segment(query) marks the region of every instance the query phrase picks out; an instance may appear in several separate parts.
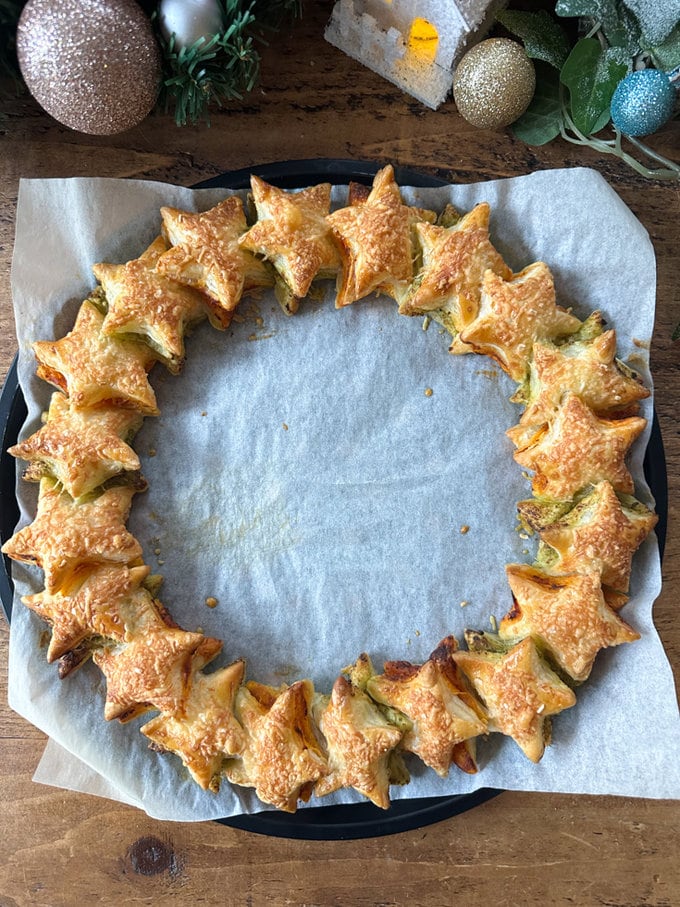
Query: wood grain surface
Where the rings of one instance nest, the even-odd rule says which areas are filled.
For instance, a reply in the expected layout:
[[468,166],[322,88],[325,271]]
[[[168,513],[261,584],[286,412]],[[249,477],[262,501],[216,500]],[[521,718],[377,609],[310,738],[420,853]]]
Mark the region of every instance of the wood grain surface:
[[[31,778],[44,746],[44,736],[8,709],[6,691],[8,627],[0,620],[0,907],[108,904],[349,905],[652,905],[680,905],[680,806],[676,802],[603,797],[505,793],[468,812],[429,827],[366,841],[307,842],[260,836],[215,824],[162,824],[114,802],[34,784]],[[4,83],[0,123],[0,370],[3,377],[16,350],[10,292],[10,270],[18,182],[21,177],[101,176],[158,179],[186,185],[225,171],[277,160],[334,157],[398,163],[460,183],[504,177],[555,167],[590,166],[601,172],[649,231],[658,260],[658,306],[652,353],[657,409],[666,453],[670,502],[663,591],[655,607],[655,619],[677,679],[680,675],[680,538],[677,525],[680,494],[680,344],[671,342],[672,329],[680,320],[680,294],[677,277],[680,230],[680,185],[646,181],[620,162],[558,140],[542,148],[529,148],[505,132],[475,130],[458,116],[450,100],[434,113],[324,42],[323,31],[332,3],[309,3],[303,21],[274,39],[264,51],[261,83],[250,95],[212,114],[212,125],[178,129],[169,116],[153,115],[131,131],[113,137],[91,137],[69,131],[50,119],[27,94],[14,95],[10,84]],[[680,121],[673,121],[650,140],[660,153],[680,158]],[[584,197],[584,216],[597,217]]]

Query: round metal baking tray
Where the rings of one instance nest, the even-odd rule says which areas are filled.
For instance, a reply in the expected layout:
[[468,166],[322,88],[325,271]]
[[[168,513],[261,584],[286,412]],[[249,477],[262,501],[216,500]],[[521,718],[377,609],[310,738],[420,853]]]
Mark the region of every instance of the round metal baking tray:
[[[480,805],[502,791],[482,788],[472,793],[447,797],[419,798],[396,801],[385,811],[369,803],[304,808],[293,814],[271,811],[220,819],[221,824],[269,836],[316,840],[356,839],[388,835],[418,828],[446,819]],[[379,167],[377,163],[334,159],[314,159],[270,163],[221,174],[197,184],[194,188],[214,188],[243,189],[249,187],[250,174],[254,173],[282,188],[297,188],[323,181],[341,185],[354,181],[370,184]],[[0,431],[2,435],[2,450],[0,456],[0,539],[3,544],[13,534],[19,514],[16,498],[16,462],[6,451],[15,442],[26,415],[26,406],[18,383],[16,358],[9,371],[0,396]],[[667,518],[667,478],[664,452],[658,421],[655,414],[644,462],[645,475],[655,498],[659,520],[656,529],[661,555],[664,549]],[[420,187],[440,187],[445,183],[436,177],[396,166],[395,173],[398,184]],[[0,571],[0,600],[8,623],[11,618],[13,591],[9,559],[4,556]]]

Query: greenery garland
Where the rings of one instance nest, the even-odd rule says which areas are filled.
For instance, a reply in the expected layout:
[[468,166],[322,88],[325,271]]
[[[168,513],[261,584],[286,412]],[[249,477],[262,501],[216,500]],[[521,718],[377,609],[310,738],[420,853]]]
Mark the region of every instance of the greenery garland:
[[255,42],[265,42],[267,33],[276,31],[286,21],[302,14],[302,0],[219,0],[218,4],[222,14],[223,30],[207,39],[202,37],[190,46],[178,47],[174,34],[167,39],[161,31],[157,13],[152,16],[157,38],[163,54],[163,79],[159,104],[165,111],[173,109],[176,125],[196,124],[201,120],[209,121],[209,106],[233,99],[239,99],[254,86],[259,75],[260,57]]
[[[253,88],[259,76],[260,58],[257,45],[262,44],[287,21],[291,21],[302,14],[302,0],[215,0],[222,17],[223,28],[219,33],[199,40],[189,47],[178,47],[174,34],[167,38],[161,31],[158,13],[158,3],[148,1],[139,3],[151,20],[162,55],[163,71],[158,107],[166,112],[172,111],[177,125],[197,124],[201,120],[209,122],[209,107],[215,103],[218,107],[227,100],[238,99]],[[26,0],[0,0],[0,75],[11,76],[19,84],[23,84],[16,56],[16,30]]]
[[[675,70],[680,64],[680,23],[667,16],[669,22],[661,29],[659,10],[667,0],[650,0],[646,3],[630,0],[556,0],[555,15],[577,25],[581,33],[573,46],[559,21],[545,10],[536,11],[504,10],[497,14],[497,21],[522,41],[528,56],[534,59],[537,79],[536,94],[525,114],[511,125],[514,135],[528,144],[538,146],[549,142],[558,136],[575,144],[592,147],[600,153],[615,155],[643,176],[656,179],[680,180],[680,165],[661,156],[637,139],[626,135],[637,156],[623,149],[623,135],[612,124],[613,138],[601,134],[611,122],[610,104],[617,85],[631,70],[652,66],[663,71]],[[650,167],[640,156],[662,166]]]

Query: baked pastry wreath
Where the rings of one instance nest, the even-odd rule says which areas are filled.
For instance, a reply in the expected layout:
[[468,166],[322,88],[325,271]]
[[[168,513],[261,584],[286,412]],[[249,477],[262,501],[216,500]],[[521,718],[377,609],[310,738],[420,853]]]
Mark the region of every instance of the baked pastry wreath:
[[[347,205],[330,214],[330,184],[288,193],[252,176],[253,223],[250,227],[240,198],[233,195],[203,214],[162,207],[160,237],[137,259],[121,264],[94,264],[97,286],[81,307],[72,330],[59,340],[34,343],[39,376],[56,386],[43,427],[10,451],[28,462],[25,478],[40,482],[37,515],[2,547],[3,553],[42,568],[45,589],[22,600],[52,627],[47,657],[64,677],[91,657],[106,677],[105,719],[125,721],[152,710],[158,713],[141,728],[153,749],[177,754],[201,788],[217,791],[222,777],[253,788],[262,802],[293,812],[299,802],[351,786],[382,808],[388,808],[390,784],[409,782],[403,753],[413,753],[443,777],[454,763],[461,771],[476,773],[476,738],[495,731],[512,737],[531,761],[539,761],[550,738],[550,718],[576,703],[575,688],[587,679],[599,650],[639,638],[617,612],[626,603],[633,553],[656,524],[656,515],[636,499],[625,455],[646,424],[638,415],[639,401],[649,395],[638,376],[616,358],[616,336],[595,312],[583,321],[558,305],[549,266],[539,261],[514,274],[491,243],[487,203],[461,215],[449,205],[439,214],[404,204],[390,165],[377,173],[371,189],[350,184]],[[375,292],[393,297],[401,314],[437,319],[452,335],[451,352],[489,355],[519,385],[512,399],[525,407],[517,425],[508,431],[519,464],[533,471],[532,498],[518,504],[521,525],[540,538],[536,563],[506,565],[512,604],[493,634],[466,629],[464,650],[452,634],[441,641],[424,664],[391,660],[377,673],[366,653],[342,670],[328,695],[317,692],[309,678],[276,688],[246,679],[243,660],[212,671],[204,670],[222,649],[221,641],[178,627],[158,597],[158,584],[126,524],[132,498],[146,486],[131,441],[145,417],[159,414],[148,372],[159,361],[173,373],[182,369],[185,331],[202,318],[224,330],[242,298],[272,285],[285,312],[294,313],[316,281],[337,275],[337,306],[346,306]]]

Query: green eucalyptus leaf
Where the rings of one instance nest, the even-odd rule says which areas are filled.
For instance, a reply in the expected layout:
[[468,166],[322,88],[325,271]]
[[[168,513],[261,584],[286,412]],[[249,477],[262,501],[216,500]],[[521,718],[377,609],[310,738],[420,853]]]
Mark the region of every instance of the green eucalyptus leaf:
[[609,7],[613,5],[614,0],[558,0],[555,9],[556,14],[561,17],[590,17],[601,21],[602,17],[607,13]]
[[563,122],[562,108],[560,98],[559,75],[556,70],[547,65],[539,63],[536,68],[536,89],[532,100],[526,112],[512,124],[511,130],[517,138],[529,145],[538,146],[548,143],[559,135]]
[[662,44],[669,36],[680,20],[680,0],[625,0],[625,5],[635,17],[641,29],[642,35],[646,44],[655,45]]
[[680,65],[680,24],[678,24],[663,42],[657,45],[648,44],[643,37],[641,44],[642,49],[648,52],[652,58],[656,67],[665,71],[669,71]]
[[[621,0],[558,0],[556,7],[556,14],[563,17],[587,17],[598,23],[610,47],[624,47],[631,57],[638,53],[640,48],[641,32],[640,26],[636,17]],[[666,0],[652,0],[658,4]]]
[[600,116],[598,118],[594,123],[590,131],[590,135],[595,135],[607,126],[611,119],[610,107],[608,104],[601,112]]
[[607,48],[603,50],[597,39],[582,39],[576,43],[562,69],[560,79],[569,88],[571,114],[577,129],[585,135],[590,135],[596,127],[601,130],[609,118],[609,108],[612,96],[618,84],[627,73],[629,68],[629,61],[625,52],[620,48]]
[[629,57],[633,57],[640,51],[642,36],[640,26],[635,16],[622,4],[618,4],[610,16],[602,22],[602,29],[610,46],[623,48],[627,53]]
[[515,10],[503,10],[498,13],[496,17],[501,24],[523,42],[527,55],[534,59],[544,61],[559,70],[565,62],[569,53],[569,44],[565,33],[562,28],[546,10],[531,12]]
[[672,339],[673,341],[680,340],[680,322],[675,328],[672,335]]

